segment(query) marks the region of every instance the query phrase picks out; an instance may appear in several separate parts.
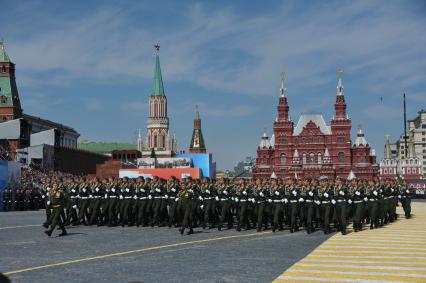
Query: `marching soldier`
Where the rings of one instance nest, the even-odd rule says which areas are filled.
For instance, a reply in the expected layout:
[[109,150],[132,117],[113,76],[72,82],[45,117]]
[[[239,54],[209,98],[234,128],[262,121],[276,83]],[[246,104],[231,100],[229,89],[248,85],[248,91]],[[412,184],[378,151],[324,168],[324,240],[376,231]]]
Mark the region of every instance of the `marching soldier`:
[[348,197],[348,192],[347,188],[341,179],[338,179],[336,182],[336,215],[337,220],[339,229],[342,234],[344,235],[346,234],[347,218],[347,203],[351,204],[351,200]]
[[121,183],[120,192],[120,201],[121,199],[120,208],[120,218],[121,226],[124,227],[124,226],[129,224],[129,210],[131,206],[132,192],[132,187],[127,177],[124,177],[122,185]]
[[79,223],[87,226],[89,224],[90,216],[89,212],[90,202],[90,194],[91,196],[90,188],[89,184],[83,180],[81,180],[80,183],[78,193],[78,197],[80,200],[80,205],[78,219],[79,217]]
[[361,186],[357,184],[354,187],[353,200],[354,208],[353,227],[355,232],[361,231],[362,229],[362,219],[364,215],[364,209],[366,202],[367,204],[368,199],[365,198],[365,189]]
[[59,226],[62,231],[62,233],[58,236],[63,236],[67,235],[67,232],[61,218],[61,213],[64,205],[65,199],[64,193],[59,188],[57,184],[53,184],[52,192],[49,196],[49,200],[51,204],[53,210],[52,217],[52,221],[49,229],[44,232],[50,237],[56,226],[59,225]]
[[188,235],[193,233],[193,228],[192,228],[194,208],[193,207],[196,202],[195,201],[195,195],[193,189],[189,187],[187,183],[183,183],[181,187],[181,191],[178,194],[178,199],[182,202],[183,216],[183,220],[181,228],[179,230],[182,236],[184,233],[185,229],[189,229]]
[[410,190],[405,181],[403,181],[401,188],[402,188],[401,197],[401,202],[404,212],[406,218],[409,219],[411,216],[411,194]]
[[273,209],[272,210],[273,217],[272,222],[272,232],[274,232],[278,229],[283,231],[283,217],[284,209],[283,205],[285,197],[284,195],[284,191],[282,187],[278,185],[278,183],[276,179],[274,179],[270,182],[272,182],[271,189],[271,196]]
[[177,196],[179,192],[179,183],[177,179],[173,176],[168,180],[167,191],[168,198],[169,212],[169,228],[171,228],[174,224],[176,228],[179,222],[179,218],[178,200]]

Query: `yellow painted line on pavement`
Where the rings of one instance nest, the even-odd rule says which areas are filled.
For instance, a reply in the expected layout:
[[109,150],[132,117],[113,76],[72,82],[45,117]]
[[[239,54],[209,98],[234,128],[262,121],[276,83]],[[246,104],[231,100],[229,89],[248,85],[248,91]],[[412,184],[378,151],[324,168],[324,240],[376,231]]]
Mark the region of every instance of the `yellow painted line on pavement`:
[[406,269],[402,271],[398,269],[393,270],[387,269],[384,270],[379,267],[375,268],[355,268],[341,267],[337,265],[333,266],[334,267],[320,266],[303,266],[297,265],[290,268],[289,271],[295,271],[306,270],[313,271],[317,270],[326,271],[334,271],[355,272],[359,272],[380,273],[384,273],[382,272],[391,273],[396,273],[400,275],[402,274],[403,272],[404,276],[407,274],[422,275],[426,275],[426,270],[406,270]]
[[0,230],[11,229],[21,228],[32,227],[42,227],[41,224],[36,224],[38,225],[26,225],[16,226],[12,226],[0,227]]
[[37,266],[16,270],[2,273],[5,275],[11,275],[25,272],[53,267],[66,265],[96,260],[120,256],[124,256],[132,254],[140,253],[157,250],[169,248],[189,245],[193,244],[197,244],[230,239],[242,238],[258,236],[266,234],[272,234],[272,232],[268,231],[266,232],[261,232],[246,234],[230,236],[218,237],[200,240],[196,240],[164,245],[150,247],[133,250],[126,251],[107,254],[102,255],[71,260],[49,264]]
[[[426,203],[412,203],[412,209],[416,212],[417,217],[408,219],[402,218],[381,228],[371,230],[365,229],[357,233],[351,232],[346,235],[337,234],[326,241],[301,260],[295,264],[277,278],[275,282],[312,282],[316,281],[333,282],[426,282],[426,220]],[[397,212],[401,215],[402,211],[399,207]]]
[[425,283],[425,278],[413,278],[402,276],[371,275],[363,274],[355,274],[335,273],[324,273],[320,272],[316,273],[309,273],[305,271],[298,272],[296,271],[289,271],[279,277],[279,279],[285,279],[285,276],[291,276],[295,277],[300,276],[305,276],[308,274],[312,276],[323,278],[331,279],[329,282],[332,282],[332,279],[340,279],[340,278],[355,279],[379,280],[407,282]]

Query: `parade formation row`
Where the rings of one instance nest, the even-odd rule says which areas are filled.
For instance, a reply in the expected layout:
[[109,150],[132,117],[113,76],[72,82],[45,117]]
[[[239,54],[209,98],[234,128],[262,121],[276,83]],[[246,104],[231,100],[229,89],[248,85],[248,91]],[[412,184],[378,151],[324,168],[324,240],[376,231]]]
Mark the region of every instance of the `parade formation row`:
[[290,179],[219,179],[213,181],[207,178],[201,180],[188,178],[181,181],[173,177],[167,180],[156,178],[150,179],[139,178],[135,179],[95,179],[88,181],[82,178],[47,179],[42,186],[42,198],[45,202],[46,210],[46,234],[51,235],[57,225],[62,229],[61,235],[66,235],[66,225],[150,226],[159,226],[178,227],[181,234],[188,228],[188,234],[193,234],[193,228],[198,227],[221,230],[225,227],[230,230],[235,227],[237,231],[255,228],[258,232],[270,228],[273,232],[287,228],[293,233],[303,227],[308,234],[320,229],[326,234],[336,230],[345,235],[348,224],[352,221],[354,232],[362,231],[364,225],[369,224],[370,229],[378,228],[397,219],[396,207],[401,203],[407,218],[411,216],[411,199],[412,193],[405,183],[395,180],[376,181],[356,180],[347,181],[342,179],[330,180],[325,178],[300,180]]

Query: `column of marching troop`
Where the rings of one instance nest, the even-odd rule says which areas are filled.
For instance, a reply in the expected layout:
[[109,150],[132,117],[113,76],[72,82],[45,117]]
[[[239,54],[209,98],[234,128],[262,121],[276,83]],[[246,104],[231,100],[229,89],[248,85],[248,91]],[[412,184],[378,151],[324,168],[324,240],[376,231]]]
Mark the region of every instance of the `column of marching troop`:
[[366,224],[371,229],[378,228],[397,219],[396,207],[401,204],[408,219],[411,214],[411,199],[412,193],[405,183],[397,180],[368,181],[359,179],[349,181],[342,179],[330,180],[326,178],[296,180],[291,178],[281,179],[220,179],[213,181],[207,178],[201,180],[188,178],[181,181],[173,177],[167,180],[155,177],[151,179],[140,177],[136,179],[124,178],[120,179],[88,180],[81,178],[48,179],[43,185],[42,196],[46,206],[46,220],[43,226],[51,228],[45,232],[50,236],[57,224],[63,231],[61,235],[66,234],[65,225],[150,226],[160,226],[177,227],[182,235],[187,228],[189,234],[193,233],[193,228],[198,227],[221,230],[224,228],[231,229],[235,227],[237,231],[253,229],[260,231],[271,228],[273,232],[287,228],[293,233],[303,227],[308,234],[320,229],[326,234],[336,230],[345,235],[348,224],[352,222],[354,231],[359,232]]

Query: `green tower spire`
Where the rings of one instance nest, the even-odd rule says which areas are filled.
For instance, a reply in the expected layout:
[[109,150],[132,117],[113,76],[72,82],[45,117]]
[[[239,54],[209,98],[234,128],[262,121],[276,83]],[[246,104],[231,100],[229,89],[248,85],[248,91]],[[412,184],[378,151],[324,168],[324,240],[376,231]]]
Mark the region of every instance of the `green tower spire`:
[[163,83],[161,71],[159,56],[159,51],[160,47],[158,44],[154,46],[156,50],[155,70],[154,71],[154,78],[151,96],[165,96],[164,92],[164,88]]

